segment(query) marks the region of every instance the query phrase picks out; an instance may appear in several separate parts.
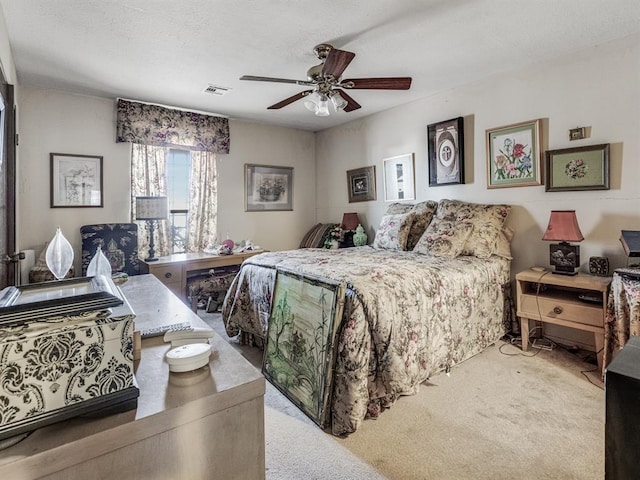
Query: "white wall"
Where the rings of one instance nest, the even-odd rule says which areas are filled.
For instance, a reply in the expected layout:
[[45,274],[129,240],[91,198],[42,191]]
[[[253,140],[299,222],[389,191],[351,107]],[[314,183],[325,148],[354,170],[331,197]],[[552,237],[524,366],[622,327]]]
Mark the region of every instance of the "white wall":
[[[130,222],[130,144],[115,142],[115,127],[116,115],[115,100],[95,97],[67,94],[58,91],[22,86],[21,93],[19,125],[20,151],[18,195],[19,199],[18,218],[22,227],[19,233],[20,249],[35,249],[37,256],[53,236],[58,225],[74,248],[76,269],[79,273],[81,249],[79,229],[83,224],[123,222]],[[219,235],[224,238],[227,232],[236,241],[249,238],[262,247],[274,250],[295,248],[306,231],[313,225],[315,218],[315,187],[314,134],[297,130],[231,121],[231,154],[220,155],[218,183],[219,207]],[[99,155],[104,156],[104,208],[50,208],[50,178],[49,157],[51,152]],[[244,163],[261,163],[294,167],[294,212],[244,212]]]
[[[512,274],[536,264],[549,267],[549,243],[541,240],[551,209],[575,209],[585,240],[580,243],[582,269],[587,270],[589,256],[608,256],[613,269],[627,263],[618,238],[622,229],[640,229],[640,36],[634,36],[515,72],[504,73],[477,83],[458,88],[335,128],[318,133],[316,158],[317,168],[318,221],[339,221],[343,212],[356,210],[366,225],[371,241],[385,208],[382,170],[383,159],[415,151],[417,201],[446,198],[485,203],[506,203],[514,205],[506,224],[514,229]],[[545,192],[545,186],[487,189],[486,170],[485,130],[537,118],[543,119],[543,149],[557,149],[604,143],[611,143],[611,189],[602,191]],[[464,116],[466,184],[462,185],[428,187],[426,125],[458,117]],[[377,201],[348,204],[346,170],[375,164],[377,177]],[[568,130],[578,126],[590,126],[591,138],[569,142]],[[592,344],[592,339],[581,337],[577,341]]]
[[[384,158],[415,151],[417,200],[450,198],[476,202],[512,204],[513,209],[506,223],[516,231],[512,246],[514,256],[513,273],[534,264],[548,265],[548,243],[540,240],[552,209],[575,209],[585,240],[580,245],[583,268],[593,254],[609,256],[615,268],[626,263],[618,238],[621,229],[640,229],[640,86],[640,37],[634,36],[604,46],[593,48],[554,62],[496,76],[481,82],[452,90],[338,127],[317,133],[318,221],[339,221],[344,211],[358,211],[372,235],[386,208],[382,171]],[[611,143],[611,189],[602,191],[545,192],[545,186],[487,189],[485,129],[537,118],[543,119],[543,143],[545,149],[558,149],[604,143]],[[461,185],[428,187],[426,125],[457,117],[464,116],[466,184]],[[346,170],[375,164],[377,177],[377,201],[348,204]],[[567,130],[578,126],[590,126],[591,138],[569,142]]]

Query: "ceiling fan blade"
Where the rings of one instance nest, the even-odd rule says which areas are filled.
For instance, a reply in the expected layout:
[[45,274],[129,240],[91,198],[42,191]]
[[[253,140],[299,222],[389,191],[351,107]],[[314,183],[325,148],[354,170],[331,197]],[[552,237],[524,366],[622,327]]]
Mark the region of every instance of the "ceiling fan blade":
[[340,81],[340,86],[344,88],[359,89],[378,89],[401,90],[407,90],[411,87],[412,77],[388,77],[386,78],[367,78],[347,79]]
[[279,102],[268,107],[268,109],[279,109],[288,105],[308,95],[314,91],[312,90],[307,90],[298,93]]
[[339,78],[355,56],[355,53],[337,49],[331,49],[324,63],[322,70],[322,75],[327,76],[332,75],[335,79]]
[[309,81],[298,80],[279,78],[269,77],[255,76],[245,75],[239,78],[242,80],[259,81],[268,82],[287,83],[308,86],[314,85],[314,83]]
[[339,89],[333,89],[338,92],[339,92],[342,97],[347,101],[347,106],[345,106],[343,110],[346,112],[349,112],[361,108],[361,105],[359,104],[350,96],[343,90]]

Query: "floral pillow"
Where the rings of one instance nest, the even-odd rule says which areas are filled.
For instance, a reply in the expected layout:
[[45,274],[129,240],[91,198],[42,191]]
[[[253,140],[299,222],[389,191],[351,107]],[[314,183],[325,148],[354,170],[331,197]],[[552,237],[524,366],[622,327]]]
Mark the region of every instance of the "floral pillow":
[[411,213],[406,214],[385,214],[382,218],[374,239],[373,248],[393,250],[405,250],[410,227],[413,221],[413,217]]
[[468,238],[461,254],[466,255],[473,255],[479,258],[488,258],[496,252],[498,241],[505,221],[511,207],[507,205],[478,204],[447,199],[439,201],[435,216],[436,218],[456,222],[472,223],[473,229],[472,233]]
[[514,235],[514,231],[510,228],[505,226],[501,231],[497,241],[496,250],[494,254],[511,260],[512,258],[510,243]]
[[390,204],[387,209],[386,214],[412,214],[411,225],[408,236],[406,246],[406,250],[412,250],[419,240],[429,224],[438,206],[437,202],[431,200],[427,200],[416,204],[394,203]]
[[436,219],[434,218],[429,225],[413,250],[415,252],[436,257],[443,257],[454,258],[458,256],[462,253],[465,243],[473,231],[473,224],[466,222],[459,223],[454,221]]

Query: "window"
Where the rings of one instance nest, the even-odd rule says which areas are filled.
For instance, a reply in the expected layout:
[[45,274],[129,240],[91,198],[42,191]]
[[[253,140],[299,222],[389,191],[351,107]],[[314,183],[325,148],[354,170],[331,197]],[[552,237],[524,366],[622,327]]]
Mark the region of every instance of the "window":
[[[161,227],[155,233],[154,240],[155,252],[160,256],[182,252],[200,252],[217,244],[217,178],[215,153],[200,151],[192,151],[137,144],[133,143],[132,148],[131,181],[132,207],[136,196],[166,196],[169,201],[170,218],[165,222],[160,222]],[[139,252],[143,258],[150,242],[147,221],[138,221],[138,234]],[[131,217],[135,219],[135,211]]]
[[172,253],[181,253],[186,251],[188,229],[187,226],[189,207],[191,159],[190,152],[186,150],[170,149],[167,158],[167,193],[169,205],[169,213],[170,243]]

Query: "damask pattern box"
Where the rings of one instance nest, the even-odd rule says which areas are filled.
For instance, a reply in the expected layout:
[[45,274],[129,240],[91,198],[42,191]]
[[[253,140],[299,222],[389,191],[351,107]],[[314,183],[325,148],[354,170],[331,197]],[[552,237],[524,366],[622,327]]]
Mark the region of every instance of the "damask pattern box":
[[[135,315],[125,297],[109,278],[109,290],[117,299],[118,306],[83,311],[67,314],[63,313],[65,302],[56,302],[57,315],[48,316],[35,304],[31,316],[28,310],[20,310],[20,319],[0,325],[0,440],[20,435],[40,427],[77,416],[127,410],[135,407],[139,393],[133,374],[133,335]],[[42,290],[50,290],[57,282],[42,283]],[[75,295],[67,295],[69,303],[78,302]]]

